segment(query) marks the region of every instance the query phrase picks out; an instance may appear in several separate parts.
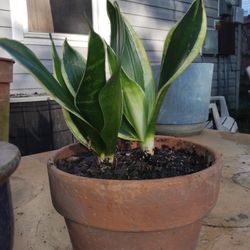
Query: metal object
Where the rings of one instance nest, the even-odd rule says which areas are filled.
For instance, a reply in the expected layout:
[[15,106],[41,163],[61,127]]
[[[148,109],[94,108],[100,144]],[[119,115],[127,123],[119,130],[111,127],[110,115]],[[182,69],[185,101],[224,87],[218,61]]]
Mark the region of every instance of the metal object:
[[202,50],[202,54],[218,55],[218,31],[214,29],[208,29],[204,44]]
[[205,126],[208,116],[209,107],[214,64],[208,63],[193,63],[177,78],[169,88],[162,106],[158,117],[156,130],[158,134],[182,136],[200,133]]

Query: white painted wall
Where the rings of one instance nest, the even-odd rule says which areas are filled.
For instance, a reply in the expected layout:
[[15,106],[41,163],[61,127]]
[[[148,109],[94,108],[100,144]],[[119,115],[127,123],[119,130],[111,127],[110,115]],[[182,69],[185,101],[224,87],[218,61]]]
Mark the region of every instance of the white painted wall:
[[[27,13],[26,0],[0,0],[0,36],[3,37],[13,38],[20,41],[29,47],[49,70],[52,71],[51,51],[51,47],[48,34],[44,33],[34,33],[28,32],[28,26]],[[38,94],[44,94],[44,90],[40,86],[26,70],[22,66],[15,62],[14,69],[14,77],[13,82],[11,85],[11,96],[32,96]],[[106,15],[106,3],[102,0],[92,0],[94,29],[100,34],[108,39],[110,33],[109,28],[108,19]],[[69,43],[82,54],[86,57],[87,51],[88,36],[78,35],[54,34],[53,37],[59,53],[61,52],[64,39],[67,37]],[[9,57],[9,55],[0,49],[0,56]]]
[[[121,9],[143,41],[149,56],[151,63],[160,63],[163,44],[166,34],[173,25],[184,13],[189,7],[191,0],[118,0]],[[35,52],[45,65],[51,70],[52,66],[50,55],[50,44],[48,39],[48,35],[40,34],[34,34],[27,32],[27,14],[25,18],[25,0],[0,0],[0,36],[12,37],[13,31],[13,37],[23,42]],[[236,107],[238,95],[237,92],[239,68],[239,61],[236,55],[225,58],[220,57],[206,56],[201,60],[205,62],[211,62],[215,64],[212,95],[225,95],[228,101],[230,101],[230,107]],[[11,94],[27,94],[42,93],[43,91],[31,76],[20,66],[16,63],[14,71],[14,81],[11,88]],[[92,0],[94,12],[94,25],[96,30],[108,39],[109,35],[109,27],[107,18],[105,15],[105,0]],[[218,15],[218,0],[206,0],[206,5],[208,20],[208,27],[213,28]],[[79,36],[72,36],[69,39],[70,43],[85,55],[87,51],[87,37]],[[59,52],[63,41],[63,35],[56,35],[55,40]],[[5,54],[0,50],[0,56]],[[239,39],[237,37],[237,45]],[[227,74],[224,73],[227,69]]]
[[[5,37],[11,38],[12,36],[12,29],[10,9],[9,0],[1,0],[0,3],[0,36]],[[8,55],[8,54],[1,50],[0,51],[0,57],[7,57]]]

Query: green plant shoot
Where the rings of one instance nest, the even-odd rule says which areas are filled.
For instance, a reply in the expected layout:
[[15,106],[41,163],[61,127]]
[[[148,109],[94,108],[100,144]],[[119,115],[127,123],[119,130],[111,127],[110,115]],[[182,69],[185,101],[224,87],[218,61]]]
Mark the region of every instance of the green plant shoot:
[[[169,31],[164,44],[159,81],[157,91],[152,71],[144,46],[132,27],[121,13],[116,1],[107,0],[107,10],[111,25],[111,44],[109,45],[91,28],[88,45],[87,60],[64,40],[62,59],[58,54],[53,40],[50,34],[52,46],[53,75],[47,70],[31,50],[21,43],[17,41],[5,38],[0,38],[0,46],[8,52],[34,76],[52,98],[61,105],[66,123],[77,140],[97,154],[100,160],[113,160],[118,135],[122,139],[139,141],[142,149],[152,153],[154,146],[155,127],[158,114],[165,95],[171,83],[183,72],[199,53],[205,38],[206,30],[206,14],[203,0],[194,0],[187,12],[179,22]],[[106,64],[106,58],[108,58],[111,78],[107,79]]]
[[155,83],[151,67],[144,47],[140,39],[124,16],[120,12],[119,8],[115,8],[115,4],[108,0],[108,13],[111,23],[111,46],[115,52],[117,52],[115,44],[119,36],[116,21],[118,17],[122,20],[125,34],[124,43],[124,49],[121,58],[122,69],[121,70],[121,82],[124,95],[123,118],[119,136],[125,139],[139,141],[143,150],[152,152],[154,147],[154,141],[156,121],[163,101],[166,93],[171,84],[188,66],[196,57],[200,51],[206,35],[206,14],[203,0],[194,0],[188,11],[183,17],[169,32],[165,40],[163,51],[159,80],[157,90],[155,90],[156,83]]

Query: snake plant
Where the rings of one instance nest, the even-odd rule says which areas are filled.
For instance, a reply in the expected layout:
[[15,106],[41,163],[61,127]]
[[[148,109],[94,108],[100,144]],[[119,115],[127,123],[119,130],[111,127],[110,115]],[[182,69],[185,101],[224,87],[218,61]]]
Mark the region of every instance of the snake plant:
[[[107,0],[107,10],[111,25],[111,42],[109,46],[91,27],[88,45],[88,54],[86,59],[69,45],[66,39],[64,43],[62,59],[58,55],[51,35],[53,66],[53,75],[48,71],[34,54],[24,45],[17,41],[5,38],[0,38],[0,46],[8,52],[32,74],[41,84],[47,92],[57,102],[61,105],[66,123],[78,141],[95,152],[100,159],[113,160],[118,135],[122,139],[139,141],[142,149],[153,153],[156,120],[165,95],[170,85],[188,66],[198,54],[204,41],[206,30],[206,15],[203,0],[194,0],[186,14],[169,32],[165,40],[163,51],[159,80],[156,91],[152,70],[144,46],[130,24],[122,14],[116,1]],[[106,61],[108,61],[110,70],[108,79],[106,69]]]

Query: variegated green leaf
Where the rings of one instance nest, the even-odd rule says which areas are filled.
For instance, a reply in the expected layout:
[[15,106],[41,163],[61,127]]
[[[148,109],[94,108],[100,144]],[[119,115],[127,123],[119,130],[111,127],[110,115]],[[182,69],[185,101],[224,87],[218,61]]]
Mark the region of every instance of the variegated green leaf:
[[88,142],[87,139],[88,137],[84,130],[81,128],[79,128],[78,121],[77,117],[72,114],[63,108],[62,109],[65,121],[68,127],[72,133],[79,143],[84,144],[82,145],[88,146]]
[[119,138],[126,140],[135,141],[140,141],[140,139],[134,129],[127,120],[125,116],[123,116],[121,126],[119,132]]
[[100,156],[106,152],[106,146],[99,133],[96,129],[90,126],[77,117],[71,113],[64,109],[63,108],[63,112],[66,123],[72,133],[79,142],[87,147],[91,149],[99,156]]
[[[146,100],[145,108],[147,111],[147,123],[149,120],[150,116],[153,111],[153,107],[155,102],[155,83],[151,65],[150,64],[147,54],[145,50],[144,46],[139,37],[133,29],[129,23],[125,18],[125,22],[128,34],[129,34],[128,37],[130,41],[131,46],[132,47],[128,46],[128,56],[133,57],[129,54],[133,53],[135,58],[137,53],[138,56],[141,64],[143,77],[144,81],[142,88],[144,91],[145,96]],[[139,85],[140,85],[140,82],[136,81]],[[130,75],[128,75],[125,69],[126,74],[130,77]],[[127,63],[129,64],[129,60]],[[134,68],[135,72],[136,68]]]
[[67,87],[63,78],[61,68],[61,60],[58,54],[51,34],[49,34],[50,39],[51,41],[52,47],[52,51],[53,67],[53,73],[54,77],[58,82],[64,89],[67,89]]
[[124,71],[130,79],[136,82],[141,87],[144,92],[146,100],[145,107],[143,112],[146,112],[146,116],[149,118],[152,112],[155,100],[155,85],[152,70],[144,47],[141,41],[138,36],[134,31],[131,25],[127,21],[120,11],[112,1],[108,0],[107,8],[111,24],[111,46],[117,54],[116,38],[118,34],[119,29],[117,29],[116,21],[119,17],[123,24],[120,28],[124,29],[125,38],[123,51],[121,57],[122,67]]
[[61,67],[63,77],[66,84],[69,90],[73,96],[75,96],[77,92],[85,71],[86,63],[85,59],[84,59],[80,53],[79,53],[68,44],[67,40],[65,40],[63,48],[63,60],[62,69]]
[[103,128],[101,132],[101,136],[105,142],[107,150],[106,153],[108,155],[113,155],[116,146],[118,133],[121,124],[122,116],[122,104],[123,102],[122,97],[122,93],[120,81],[120,66],[117,62],[116,68],[111,77],[104,87],[102,89],[99,95],[99,101],[102,111],[104,119],[104,124]]
[[[122,68],[120,74],[120,79],[123,92],[124,101],[123,108],[123,112],[126,119],[123,119],[123,121],[127,121],[130,123],[131,131],[120,130],[120,137],[124,131],[127,134],[135,134],[134,138],[135,137],[139,139],[139,140],[143,140],[145,133],[147,124],[146,119],[145,110],[144,112],[145,106],[145,96],[143,91],[140,86],[128,77]],[[108,55],[108,60],[111,71],[114,72],[116,67],[116,57],[114,51],[108,45],[107,49]],[[129,129],[129,126],[124,125],[121,127]]]
[[94,127],[99,131],[101,131],[104,124],[102,111],[99,102],[99,94],[101,90],[104,86],[106,82],[105,67],[105,44],[98,34],[91,30],[88,46],[88,54],[85,72],[84,76],[81,82],[78,90],[76,94],[75,103],[81,115]]
[[145,110],[144,112],[146,100],[145,102],[145,96],[143,91],[139,85],[127,77],[127,76],[122,70],[121,75],[121,79],[124,98],[124,114],[127,119],[134,129],[139,139],[143,141],[144,140],[147,127],[146,113]]
[[[124,47],[122,43],[124,43],[125,33],[125,25],[123,20],[122,19],[120,14],[119,13],[119,7],[117,3],[118,2],[113,2],[107,1],[107,6],[108,14],[111,24],[111,48],[115,51],[118,56],[118,53],[121,57]],[[121,40],[122,38],[122,42],[121,44]],[[120,37],[120,39],[117,38]]]
[[184,16],[169,32],[165,41],[160,74],[158,87],[157,104],[156,103],[155,118],[157,116],[165,95],[170,85],[190,64],[196,57],[199,53],[202,47],[206,34],[206,24],[207,26],[205,9],[203,0],[195,0],[192,4],[188,11]]
[[17,41],[5,38],[0,38],[0,46],[13,56],[17,61],[21,64],[39,81],[46,91],[46,92],[52,96],[55,101],[56,101],[63,107],[80,118],[81,118],[75,107],[73,97],[69,93],[69,92],[59,85],[57,81],[39,60],[31,50],[21,43]]

